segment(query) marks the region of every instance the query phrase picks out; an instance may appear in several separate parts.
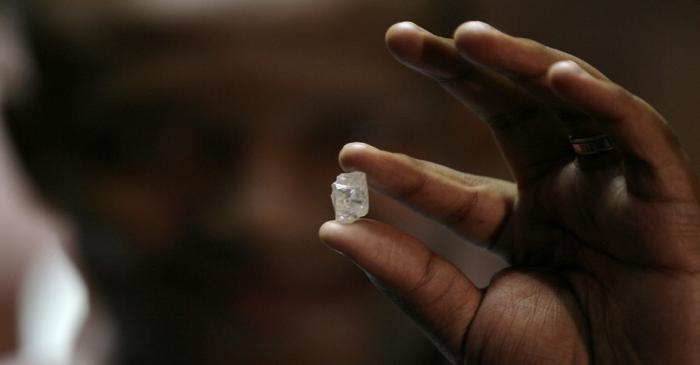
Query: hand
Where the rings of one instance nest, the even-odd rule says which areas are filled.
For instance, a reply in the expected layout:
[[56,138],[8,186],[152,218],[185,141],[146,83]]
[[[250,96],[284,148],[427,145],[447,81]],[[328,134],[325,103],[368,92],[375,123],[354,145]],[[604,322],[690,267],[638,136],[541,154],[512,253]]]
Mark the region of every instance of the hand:
[[[460,25],[452,40],[438,37],[410,23],[399,23],[387,32],[388,47],[399,61],[436,81],[490,125],[514,174],[516,184],[454,171],[446,167],[356,143],[345,146],[339,156],[343,169],[366,171],[372,187],[399,200],[455,230],[465,238],[500,253],[512,266],[494,277],[489,287],[480,290],[450,262],[430,251],[423,243],[388,225],[367,218],[349,226],[326,222],[319,232],[323,241],[355,262],[384,291],[415,319],[455,364],[700,364],[700,202],[697,178],[669,127],[654,109],[577,58],[529,40],[511,37],[477,21]],[[568,136],[588,137],[603,134],[609,136],[617,149],[585,156],[575,154]]]

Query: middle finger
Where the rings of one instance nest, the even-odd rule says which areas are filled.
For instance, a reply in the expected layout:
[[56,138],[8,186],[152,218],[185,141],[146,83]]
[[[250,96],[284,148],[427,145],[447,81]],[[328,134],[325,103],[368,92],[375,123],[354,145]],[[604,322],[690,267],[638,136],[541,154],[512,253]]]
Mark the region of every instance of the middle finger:
[[504,75],[464,59],[459,53],[452,40],[436,36],[410,23],[401,23],[391,27],[387,33],[387,43],[389,48],[399,61],[411,68],[436,80],[448,91],[490,125],[518,182],[526,183],[540,176],[554,165],[573,160],[573,152],[558,117],[550,108],[523,90],[520,86]]

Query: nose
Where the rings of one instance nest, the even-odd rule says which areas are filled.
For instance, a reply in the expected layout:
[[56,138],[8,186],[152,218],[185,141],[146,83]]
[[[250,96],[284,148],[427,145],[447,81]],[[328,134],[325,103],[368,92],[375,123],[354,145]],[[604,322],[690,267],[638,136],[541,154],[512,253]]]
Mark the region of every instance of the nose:
[[267,148],[260,146],[258,151],[254,152],[245,174],[237,183],[240,190],[236,197],[240,203],[236,203],[239,214],[238,218],[247,226],[269,239],[275,241],[285,241],[291,236],[297,236],[304,223],[304,211],[309,202],[305,202],[304,197],[308,197],[308,192],[298,189],[298,179],[302,178],[282,150],[275,153],[276,148]]
[[297,152],[289,138],[262,133],[247,150],[234,183],[235,187],[228,203],[232,216],[229,223],[246,232],[247,236],[256,237],[256,245],[266,245],[268,250],[276,252],[298,249],[304,244],[317,244],[316,227],[322,219],[324,204],[319,200],[325,197],[317,192],[315,179],[309,175],[309,167],[299,165],[306,157]]

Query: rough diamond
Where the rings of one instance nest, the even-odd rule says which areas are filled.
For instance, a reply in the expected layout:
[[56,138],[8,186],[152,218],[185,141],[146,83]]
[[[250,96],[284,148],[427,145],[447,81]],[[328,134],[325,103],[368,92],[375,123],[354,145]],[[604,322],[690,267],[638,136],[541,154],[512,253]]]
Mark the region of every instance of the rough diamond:
[[368,213],[369,207],[368,191],[365,172],[352,172],[338,175],[336,181],[331,185],[332,189],[331,197],[335,213],[335,218],[338,223],[349,224]]

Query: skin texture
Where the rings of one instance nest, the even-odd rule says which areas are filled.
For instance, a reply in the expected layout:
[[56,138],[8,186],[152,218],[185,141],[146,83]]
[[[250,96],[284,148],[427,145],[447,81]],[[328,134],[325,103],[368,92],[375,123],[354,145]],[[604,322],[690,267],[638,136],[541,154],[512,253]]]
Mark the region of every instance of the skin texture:
[[[669,126],[653,108],[577,58],[526,39],[511,37],[481,22],[469,22],[459,26],[452,39],[439,38],[411,23],[399,23],[388,30],[386,39],[389,49],[402,64],[435,80],[489,124],[513,172],[515,183],[462,173],[446,167],[357,143],[347,144],[340,153],[340,163],[344,170],[365,170],[373,188],[400,201],[455,230],[466,239],[500,253],[512,266],[495,276],[488,287],[481,290],[449,262],[412,237],[384,223],[367,219],[348,226],[330,222],[321,226],[320,237],[327,245],[351,259],[422,326],[440,349],[454,364],[700,364],[700,221],[700,207],[697,178]],[[585,157],[574,154],[567,136],[585,137],[606,133],[616,144],[617,150]]]

